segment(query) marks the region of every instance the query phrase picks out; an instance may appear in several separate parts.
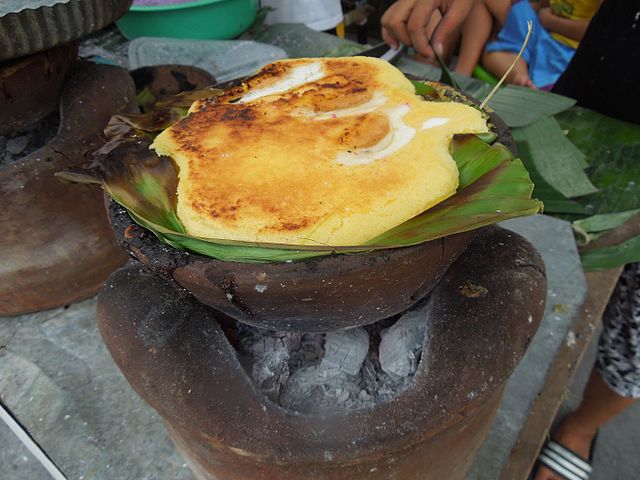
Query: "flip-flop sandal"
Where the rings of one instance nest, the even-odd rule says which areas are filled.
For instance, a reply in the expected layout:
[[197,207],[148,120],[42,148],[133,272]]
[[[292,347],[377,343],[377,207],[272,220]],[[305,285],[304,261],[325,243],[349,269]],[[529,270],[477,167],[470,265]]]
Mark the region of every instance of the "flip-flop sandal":
[[588,460],[583,459],[575,452],[558,443],[553,440],[549,440],[542,449],[538,457],[537,466],[536,470],[542,466],[549,469],[566,480],[587,480],[591,477],[592,468],[591,464],[596,441],[598,435],[596,435],[592,441]]

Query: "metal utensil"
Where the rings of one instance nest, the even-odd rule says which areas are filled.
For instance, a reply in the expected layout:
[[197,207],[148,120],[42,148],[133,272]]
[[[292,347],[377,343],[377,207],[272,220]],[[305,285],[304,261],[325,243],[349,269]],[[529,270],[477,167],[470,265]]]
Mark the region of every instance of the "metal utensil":
[[375,46],[370,49],[366,50],[355,55],[356,56],[360,56],[375,57],[392,63],[400,57],[406,48],[403,44],[397,49],[393,49],[387,43],[382,43]]

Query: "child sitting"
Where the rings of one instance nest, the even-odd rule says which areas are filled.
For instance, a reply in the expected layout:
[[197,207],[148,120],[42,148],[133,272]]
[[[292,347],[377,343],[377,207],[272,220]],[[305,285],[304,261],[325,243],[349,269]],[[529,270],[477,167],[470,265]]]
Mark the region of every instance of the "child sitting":
[[494,18],[501,26],[497,39],[487,44],[482,55],[482,63],[485,68],[497,77],[502,77],[513,62],[523,43],[527,33],[527,22],[532,20],[533,30],[527,47],[506,80],[509,83],[537,88],[551,87],[568,65],[591,19],[598,9],[602,0],[543,0],[538,4],[531,4],[527,1],[521,1],[511,4],[511,0],[481,0],[476,3],[462,30],[462,40],[459,61],[455,70],[459,73],[470,75],[476,64],[485,41],[489,38]]

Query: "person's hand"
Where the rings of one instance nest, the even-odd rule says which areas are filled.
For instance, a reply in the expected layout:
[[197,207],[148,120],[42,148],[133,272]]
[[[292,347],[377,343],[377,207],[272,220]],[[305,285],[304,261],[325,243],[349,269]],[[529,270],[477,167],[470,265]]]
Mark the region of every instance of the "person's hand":
[[398,48],[401,44],[414,47],[418,53],[427,58],[433,59],[435,56],[433,50],[429,44],[426,28],[435,10],[440,10],[442,18],[433,32],[432,43],[437,53],[441,55],[443,51],[443,46],[446,40],[466,18],[476,0],[398,0],[385,12],[381,19],[382,29],[382,36],[384,41],[394,48]]

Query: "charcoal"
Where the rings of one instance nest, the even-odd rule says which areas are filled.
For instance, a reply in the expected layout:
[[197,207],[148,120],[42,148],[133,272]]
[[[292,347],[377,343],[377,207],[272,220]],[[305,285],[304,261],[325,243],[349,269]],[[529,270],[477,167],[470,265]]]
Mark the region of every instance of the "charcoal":
[[16,136],[18,137],[8,139],[5,145],[5,148],[7,152],[13,155],[18,155],[22,153],[26,148],[29,142],[29,136]]
[[277,402],[282,388],[289,378],[290,373],[289,364],[291,352],[300,348],[302,335],[294,332],[277,332],[249,327],[245,325],[239,324],[238,331],[240,338],[240,352],[241,362],[248,370],[252,379],[260,391],[272,401]]
[[350,408],[357,406],[359,394],[361,390],[349,375],[336,368],[328,368],[322,365],[303,368],[292,374],[281,395],[280,403],[283,407],[303,413],[310,413],[333,409],[337,407]]
[[417,310],[404,315],[393,325],[380,333],[381,339],[379,350],[379,359],[382,370],[388,374],[400,377],[406,377],[415,373],[421,353],[426,324],[425,311]]
[[326,334],[325,341],[325,354],[321,365],[325,368],[335,368],[340,370],[349,375],[357,375],[368,352],[369,348],[369,334],[362,328],[354,328],[352,329],[339,331]]
[[238,323],[240,346],[238,351],[239,359],[258,389],[271,401],[289,410],[306,413],[364,408],[390,400],[399,395],[411,384],[420,360],[425,333],[426,309],[424,305],[399,318],[386,319],[367,326],[321,334],[311,333],[273,332]]
[[277,402],[282,388],[289,378],[290,372],[288,364],[289,356],[289,352],[283,348],[266,354],[258,359],[253,366],[252,373],[252,377],[258,389],[272,401]]
[[14,163],[24,157],[34,152],[48,143],[56,136],[59,125],[59,116],[56,111],[43,119],[18,131],[9,133],[4,136],[0,136],[0,167],[4,167]]

